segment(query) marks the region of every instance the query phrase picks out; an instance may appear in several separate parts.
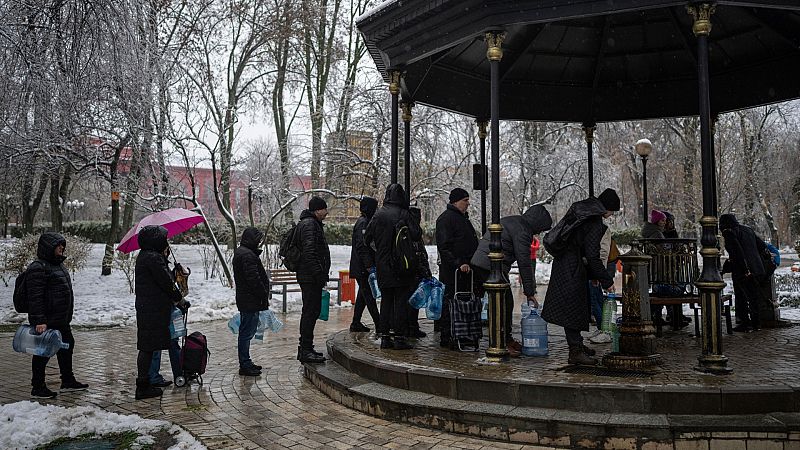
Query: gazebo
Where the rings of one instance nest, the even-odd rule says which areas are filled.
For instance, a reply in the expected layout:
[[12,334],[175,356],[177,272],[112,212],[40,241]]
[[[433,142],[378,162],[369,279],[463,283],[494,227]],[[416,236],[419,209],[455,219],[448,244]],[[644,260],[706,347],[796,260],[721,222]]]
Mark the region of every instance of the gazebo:
[[[722,112],[800,98],[800,4],[795,0],[721,0],[714,2],[640,0],[388,0],[362,16],[357,22],[374,62],[388,84],[392,100],[391,181],[398,182],[398,156],[399,110],[402,102],[405,127],[405,161],[409,161],[411,113],[414,104],[423,104],[475,117],[479,126],[483,164],[487,121],[490,125],[491,197],[491,246],[492,274],[486,285],[490,293],[489,359],[500,360],[506,358],[502,293],[508,286],[502,276],[499,213],[499,120],[567,121],[583,124],[589,159],[589,193],[593,196],[592,149],[594,126],[600,122],[700,115],[703,211],[701,220],[703,270],[697,285],[701,297],[703,341],[699,369],[713,373],[729,373],[722,347],[720,297],[724,285],[719,269],[717,242],[718,214],[712,129],[713,118]],[[409,187],[410,167],[406,164],[404,183]]]

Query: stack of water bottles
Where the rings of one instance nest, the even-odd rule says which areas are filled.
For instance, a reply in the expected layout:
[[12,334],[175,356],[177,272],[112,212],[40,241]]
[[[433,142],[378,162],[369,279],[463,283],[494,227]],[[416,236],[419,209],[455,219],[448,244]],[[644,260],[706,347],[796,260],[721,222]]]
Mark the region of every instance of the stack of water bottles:
[[547,322],[541,317],[538,309],[530,306],[527,302],[523,302],[522,307],[521,331],[522,333],[522,354],[529,356],[546,356],[548,353],[548,337]]
[[52,357],[61,349],[68,349],[70,344],[62,342],[62,335],[58,330],[52,329],[48,329],[42,333],[36,333],[35,328],[28,325],[21,325],[16,332],[12,342],[12,346],[14,351],[42,357]]

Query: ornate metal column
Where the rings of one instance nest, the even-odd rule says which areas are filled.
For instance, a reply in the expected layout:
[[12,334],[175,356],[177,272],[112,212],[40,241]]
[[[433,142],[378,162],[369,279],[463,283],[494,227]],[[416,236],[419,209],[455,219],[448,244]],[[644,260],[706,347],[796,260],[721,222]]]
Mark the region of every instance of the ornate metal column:
[[390,183],[398,183],[398,139],[399,135],[398,108],[400,85],[400,78],[401,72],[397,70],[390,70],[389,73],[390,78],[389,89],[391,96],[391,112],[392,116],[391,123],[391,140]]
[[[487,126],[487,120],[477,120],[478,129],[478,133],[480,144],[480,162],[483,173],[485,173],[486,167],[486,148]],[[485,235],[487,228],[487,211],[486,186],[484,182],[486,180],[482,180],[481,187],[482,185],[481,194],[481,236]]]
[[715,162],[711,131],[711,119],[709,85],[709,66],[708,39],[712,26],[710,18],[714,11],[714,6],[707,3],[687,6],[687,11],[694,17],[693,32],[697,39],[697,49],[700,121],[702,181],[703,195],[703,216],[700,220],[702,231],[701,243],[702,247],[700,252],[703,258],[703,268],[700,279],[695,283],[700,293],[702,317],[702,352],[697,370],[720,374],[730,373],[732,369],[726,366],[728,359],[723,353],[721,323],[721,306],[720,301],[721,291],[725,285],[722,279],[719,268],[719,251],[717,247],[717,231],[718,221],[716,207]]
[[401,104],[403,113],[402,118],[404,125],[404,185],[409,202],[410,202],[411,192],[411,154],[411,131],[412,109],[415,106],[413,101],[405,100]]
[[656,353],[655,332],[651,318],[649,294],[648,266],[652,257],[643,254],[634,247],[629,253],[619,256],[624,268],[623,279],[622,322],[619,327],[619,352],[606,354],[603,358],[603,365],[612,369],[652,372],[662,363],[661,355]]
[[585,139],[587,144],[588,162],[588,178],[589,196],[594,198],[594,183],[593,160],[593,134],[596,128],[595,124],[584,123],[582,127],[585,134]]
[[505,33],[499,32],[490,32],[485,34],[485,40],[487,44],[487,57],[490,62],[491,92],[490,101],[491,139],[491,182],[492,224],[488,227],[491,234],[490,247],[491,272],[489,278],[484,285],[489,295],[489,308],[488,312],[489,326],[489,347],[486,352],[487,358],[491,361],[500,362],[508,359],[508,355],[506,339],[507,332],[504,320],[506,312],[505,293],[509,286],[502,269],[502,261],[503,257],[501,239],[502,226],[500,224],[500,205],[499,190],[500,186],[499,171],[499,110],[500,70],[499,64],[503,56],[502,45]]

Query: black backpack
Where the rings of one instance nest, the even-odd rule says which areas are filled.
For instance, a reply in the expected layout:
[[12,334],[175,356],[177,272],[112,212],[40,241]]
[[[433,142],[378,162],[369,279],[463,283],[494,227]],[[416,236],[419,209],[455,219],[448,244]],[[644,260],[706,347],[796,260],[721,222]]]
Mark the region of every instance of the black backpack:
[[18,275],[15,281],[15,284],[13,296],[13,302],[16,312],[21,313],[29,313],[29,303],[26,280],[33,264],[37,263],[44,267],[44,263],[37,259],[32,262],[25,271]]
[[301,257],[301,250],[297,244],[297,240],[295,235],[297,227],[297,224],[293,224],[289,230],[285,233],[281,239],[279,250],[279,255],[282,259],[282,263],[286,269],[295,272],[299,266]]
[[419,267],[419,262],[415,246],[411,238],[409,228],[407,224],[404,220],[400,220],[395,224],[392,252],[392,265],[397,274],[402,275],[412,274],[416,275]]
[[546,250],[550,255],[555,256],[564,252],[570,246],[570,237],[573,231],[586,220],[580,220],[574,212],[570,211],[543,237],[542,242]]

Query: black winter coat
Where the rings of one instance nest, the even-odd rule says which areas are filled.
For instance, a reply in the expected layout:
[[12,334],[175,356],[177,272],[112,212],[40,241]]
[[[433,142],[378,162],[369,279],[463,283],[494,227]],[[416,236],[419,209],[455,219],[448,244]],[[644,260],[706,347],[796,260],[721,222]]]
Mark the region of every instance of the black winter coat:
[[327,284],[331,262],[329,248],[324,234],[323,225],[310,210],[304,210],[301,215],[296,230],[297,243],[301,251],[300,263],[297,272],[298,283],[313,283],[321,286]]
[[573,204],[570,209],[577,208],[579,217],[589,217],[570,234],[568,247],[554,258],[551,273],[551,277],[546,294],[541,317],[548,322],[567,328],[588,331],[590,318],[590,307],[587,284],[589,280],[599,280],[604,289],[613,285],[613,279],[602,262],[600,256],[600,247],[602,238],[607,228],[603,223],[602,216],[607,209],[594,197]]
[[[510,271],[512,264],[516,261],[519,269],[520,277],[522,281],[524,294],[529,297],[537,292],[530,259],[530,247],[534,235],[550,229],[552,225],[552,219],[548,211],[542,205],[536,205],[528,209],[523,215],[511,216],[502,218],[500,222],[502,226],[501,240],[503,252],[503,269],[506,276]],[[489,258],[490,246],[490,235],[488,231],[480,241],[471,262],[472,265],[486,270],[491,270],[491,262]]]
[[140,231],[138,239],[141,249],[136,259],[135,272],[135,304],[137,320],[137,349],[143,351],[153,351],[169,349],[170,339],[169,325],[173,306],[182,299],[182,295],[175,285],[175,281],[168,266],[168,261],[162,252],[167,246],[166,228],[160,227],[145,227]]
[[377,278],[381,289],[413,286],[417,284],[417,274],[411,273],[398,273],[393,268],[392,260],[394,245],[395,227],[401,220],[405,222],[409,229],[409,236],[412,241],[422,241],[422,230],[413,219],[409,211],[404,189],[398,184],[391,184],[387,189],[383,204],[369,223],[365,235],[365,241],[367,245],[374,246]]
[[46,232],[41,235],[38,242],[37,255],[37,260],[29,265],[26,284],[29,306],[28,318],[30,325],[34,326],[44,324],[51,328],[63,327],[69,325],[73,317],[74,299],[70,276],[63,264],[65,256],[55,256],[55,249],[59,244],[66,246],[66,240],[62,235],[52,232]]
[[268,309],[270,293],[270,279],[259,257],[262,251],[259,247],[264,235],[257,228],[248,228],[243,232],[239,248],[235,250],[232,263],[233,267],[236,291],[236,303],[239,311],[248,313],[257,312]]
[[351,243],[351,253],[349,271],[351,279],[363,279],[369,277],[369,269],[375,266],[375,251],[365,243],[365,234],[369,219],[362,215],[356,222],[354,226]]
[[453,204],[448,204],[446,210],[437,218],[435,236],[440,262],[439,279],[446,284],[453,284],[455,280],[455,270],[463,264],[469,264],[478,246],[478,238],[474,228],[467,214],[461,213]]
[[739,224],[734,215],[726,214],[720,217],[720,226],[725,242],[725,249],[730,256],[723,266],[723,272],[731,272],[734,279],[744,278],[749,271],[757,280],[766,274],[760,254],[767,249],[763,240],[749,227]]
[[641,233],[643,238],[651,238],[664,239],[665,237],[663,230],[656,224],[650,223],[652,222],[647,222],[642,228]]

